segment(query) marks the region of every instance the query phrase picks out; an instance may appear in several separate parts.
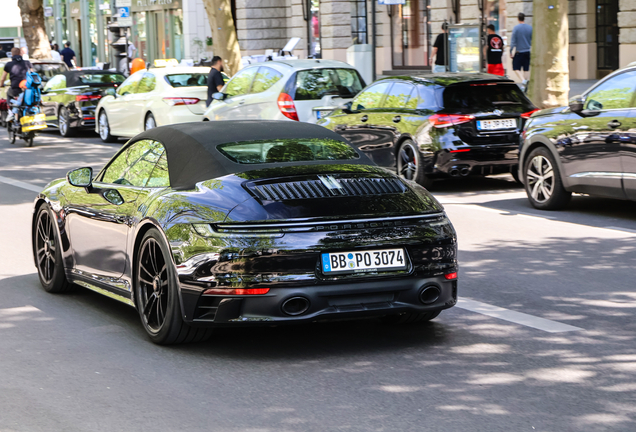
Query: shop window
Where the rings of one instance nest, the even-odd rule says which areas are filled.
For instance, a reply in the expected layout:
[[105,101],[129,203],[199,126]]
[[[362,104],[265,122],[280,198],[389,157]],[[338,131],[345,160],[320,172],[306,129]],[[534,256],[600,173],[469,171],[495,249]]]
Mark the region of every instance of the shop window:
[[366,0],[351,0],[351,28],[353,44],[367,44],[367,15]]

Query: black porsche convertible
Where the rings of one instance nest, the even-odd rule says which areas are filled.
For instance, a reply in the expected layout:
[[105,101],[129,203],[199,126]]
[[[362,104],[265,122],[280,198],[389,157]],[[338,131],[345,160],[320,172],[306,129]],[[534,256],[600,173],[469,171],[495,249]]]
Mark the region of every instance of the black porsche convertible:
[[48,185],[35,201],[32,236],[34,257],[43,289],[58,294],[79,285],[136,307],[151,341],[164,344],[206,340],[213,326],[260,325],[376,316],[388,322],[403,323],[428,321],[457,302],[457,245],[455,231],[440,205],[424,188],[378,167],[337,134],[319,126],[295,122],[263,121],[235,121],[181,124],[156,128],[133,137],[94,177],[91,167],[79,168]]

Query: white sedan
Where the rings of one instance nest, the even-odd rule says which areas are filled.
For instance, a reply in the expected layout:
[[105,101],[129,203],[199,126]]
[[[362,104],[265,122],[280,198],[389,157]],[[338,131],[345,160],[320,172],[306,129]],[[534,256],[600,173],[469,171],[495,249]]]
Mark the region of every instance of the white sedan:
[[207,91],[207,79],[210,67],[166,67],[164,68],[152,68],[136,72],[123,82],[117,89],[109,92],[100,101],[96,109],[97,118],[96,131],[104,142],[113,142],[119,137],[130,138],[145,130],[164,125],[197,121],[201,120],[206,107]]

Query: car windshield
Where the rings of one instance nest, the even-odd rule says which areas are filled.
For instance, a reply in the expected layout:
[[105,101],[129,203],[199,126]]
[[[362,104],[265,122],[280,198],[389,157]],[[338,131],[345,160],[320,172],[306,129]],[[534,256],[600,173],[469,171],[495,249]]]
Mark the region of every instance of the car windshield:
[[117,84],[121,83],[125,80],[125,76],[121,74],[114,74],[83,74],[78,76],[79,81],[83,84]]
[[470,112],[492,111],[497,108],[504,111],[523,112],[533,109],[533,105],[516,84],[467,84],[447,87],[443,93],[443,101],[445,110],[451,111]]
[[355,69],[320,68],[322,69],[315,69],[299,71],[296,76],[296,83],[295,100],[319,100],[326,95],[333,95],[348,99],[353,97],[362,90],[363,86],[359,75]]
[[355,150],[344,142],[326,139],[283,139],[275,141],[256,141],[222,144],[216,148],[231,161],[242,164],[256,164],[286,162],[321,161],[336,160],[350,160],[360,158]]
[[63,63],[34,63],[33,66],[35,71],[45,80],[47,80],[55,75],[56,75],[68,70]]
[[203,86],[207,86],[207,74],[201,73],[185,73],[179,74],[166,75],[166,79],[172,87],[188,87]]

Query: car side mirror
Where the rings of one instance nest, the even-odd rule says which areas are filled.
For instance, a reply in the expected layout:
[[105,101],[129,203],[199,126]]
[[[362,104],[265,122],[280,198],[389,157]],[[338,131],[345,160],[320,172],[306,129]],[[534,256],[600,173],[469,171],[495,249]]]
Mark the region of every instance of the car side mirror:
[[117,94],[115,89],[113,88],[109,88],[104,91],[104,94],[108,96],[109,95],[115,97],[116,97]]
[[346,114],[351,114],[352,112],[351,108],[352,106],[352,102],[350,101],[345,104],[338,107],[341,110]]
[[83,167],[68,172],[66,176],[68,183],[76,187],[81,187],[89,189],[92,185],[92,168],[88,167]]
[[583,111],[583,109],[585,102],[585,97],[580,95],[579,95],[572,97],[569,101],[569,107],[572,112],[579,114]]
[[215,100],[223,101],[224,100],[227,98],[227,94],[221,92],[217,92],[212,94],[212,98]]
[[101,193],[102,197],[110,203],[114,205],[121,205],[125,202],[121,194],[115,189],[104,189]]

